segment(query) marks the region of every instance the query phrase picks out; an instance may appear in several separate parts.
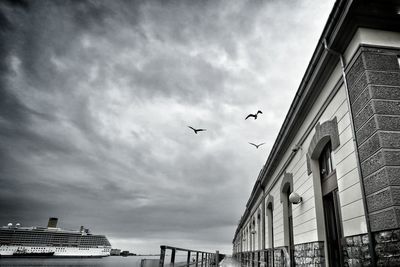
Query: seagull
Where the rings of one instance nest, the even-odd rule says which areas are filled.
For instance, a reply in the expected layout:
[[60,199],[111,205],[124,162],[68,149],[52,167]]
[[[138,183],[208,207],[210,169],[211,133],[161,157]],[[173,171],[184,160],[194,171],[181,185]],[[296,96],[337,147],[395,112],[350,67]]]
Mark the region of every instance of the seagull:
[[250,143],[250,142],[248,143],[254,146],[258,149],[261,145],[265,144],[266,143],[261,143],[257,145],[258,144]]
[[195,134],[196,134],[201,131],[206,131],[206,129],[196,129],[190,126],[187,126],[195,132]]
[[263,114],[261,110],[258,110],[256,114],[250,114],[244,119],[246,120],[250,117],[254,117],[255,121],[257,118],[258,114]]

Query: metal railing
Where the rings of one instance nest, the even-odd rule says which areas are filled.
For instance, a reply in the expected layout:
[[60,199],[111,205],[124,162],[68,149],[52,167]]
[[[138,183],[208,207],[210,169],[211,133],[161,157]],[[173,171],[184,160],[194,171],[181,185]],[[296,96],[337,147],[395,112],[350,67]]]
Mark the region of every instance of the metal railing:
[[[166,267],[164,266],[175,267],[191,266],[200,267],[208,267],[217,266],[222,259],[223,259],[225,255],[221,254],[217,251],[215,253],[193,250],[187,249],[168,246],[164,245],[160,246],[161,250],[159,263],[159,267]],[[186,261],[178,262],[176,260],[176,253],[179,251],[187,253]],[[169,249],[171,252],[170,263],[165,263],[166,253]]]

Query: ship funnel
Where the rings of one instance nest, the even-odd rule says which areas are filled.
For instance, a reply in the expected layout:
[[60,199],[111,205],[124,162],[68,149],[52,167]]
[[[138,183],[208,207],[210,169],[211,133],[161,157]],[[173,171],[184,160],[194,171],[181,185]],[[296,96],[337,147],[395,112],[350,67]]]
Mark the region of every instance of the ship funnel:
[[48,224],[48,228],[55,228],[57,227],[58,219],[59,218],[52,217],[50,218],[49,219]]

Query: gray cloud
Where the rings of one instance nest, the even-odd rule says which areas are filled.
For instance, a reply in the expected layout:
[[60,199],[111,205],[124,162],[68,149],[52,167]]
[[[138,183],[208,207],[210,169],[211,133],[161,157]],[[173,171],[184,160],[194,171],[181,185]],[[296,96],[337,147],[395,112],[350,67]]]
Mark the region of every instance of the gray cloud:
[[[255,180],[265,161],[312,53],[333,2],[315,3],[310,0],[288,1],[17,1],[3,1],[0,5],[0,142],[0,223],[19,222],[25,225],[44,225],[49,216],[59,217],[61,226],[75,229],[82,225],[90,226],[94,232],[106,234],[114,246],[139,252],[158,252],[160,243],[199,249],[217,249],[229,253],[233,234]],[[261,108],[264,112],[258,121],[245,121],[244,116]],[[206,132],[194,135],[187,125],[207,128]],[[267,144],[257,151],[246,142],[265,142]]]

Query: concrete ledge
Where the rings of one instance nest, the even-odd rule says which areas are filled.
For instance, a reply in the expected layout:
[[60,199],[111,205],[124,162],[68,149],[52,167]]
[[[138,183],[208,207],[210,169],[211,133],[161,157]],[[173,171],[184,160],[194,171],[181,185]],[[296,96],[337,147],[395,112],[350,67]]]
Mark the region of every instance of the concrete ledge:
[[365,72],[365,68],[363,60],[363,56],[362,55],[366,52],[363,52],[359,54],[357,58],[353,63],[350,69],[347,73],[347,77],[348,85],[349,87],[353,87],[354,85],[358,80],[361,74],[362,74]]
[[400,226],[400,208],[399,206],[395,206],[384,210],[383,211],[374,213],[369,215],[370,217],[371,229],[373,232],[392,229],[399,228]]
[[359,157],[361,162],[362,162],[372,155],[380,149],[381,149],[381,144],[379,136],[379,132],[377,132],[374,134],[362,144],[359,148]]
[[396,86],[385,86],[371,85],[370,88],[371,97],[375,99],[385,99],[396,100],[400,100],[400,87]]
[[366,195],[369,195],[391,185],[400,186],[400,167],[387,166],[383,168],[369,176],[364,179],[364,183],[365,191]]
[[397,60],[397,55],[392,53],[384,54],[380,51],[376,50],[377,51],[363,51],[354,62],[347,74],[348,78],[348,83],[350,87],[354,86],[361,74],[366,70],[392,71],[399,71],[399,66]]
[[349,93],[350,99],[353,103],[357,98],[364,90],[367,86],[368,84],[368,80],[366,72],[363,72],[363,73],[361,76],[354,85],[350,85],[349,83]]
[[359,147],[359,152],[360,160],[363,161],[372,155],[376,152],[381,148],[396,149],[400,149],[400,132],[391,132],[377,131]]
[[395,54],[384,54],[380,52],[376,51],[378,52],[366,52],[362,53],[362,54],[364,61],[364,65],[367,70],[392,71],[399,71],[399,65],[397,59],[397,55]]
[[373,155],[363,162],[362,161],[361,166],[363,177],[365,177],[369,175],[383,167],[388,165],[391,166],[400,166],[400,150],[390,150],[382,149]]
[[369,212],[373,212],[375,211],[382,210],[391,206],[398,205],[400,205],[400,187],[388,187],[384,189],[375,193],[374,193],[367,197],[367,204]]
[[[353,114],[357,116],[360,111],[365,107],[370,100],[375,99],[374,101],[393,100],[400,100],[400,86],[382,86],[368,85],[361,93],[358,97],[356,101],[352,104],[352,108]],[[384,103],[386,104],[390,104],[389,101]],[[382,111],[377,111],[378,113],[382,113]]]
[[370,70],[366,70],[357,81],[354,85],[349,83],[349,91],[350,99],[353,103],[369,84],[375,85],[394,86],[400,86],[400,72],[396,71],[390,71],[392,72],[384,71]]
[[359,130],[375,113],[372,103],[373,102],[368,102],[362,110],[355,116],[354,121],[355,131]]
[[356,130],[356,137],[358,144],[361,144],[366,140],[378,129],[377,120],[376,116],[372,116],[357,132]]

